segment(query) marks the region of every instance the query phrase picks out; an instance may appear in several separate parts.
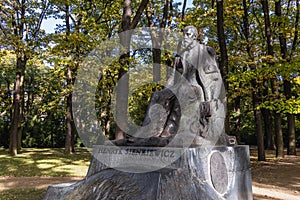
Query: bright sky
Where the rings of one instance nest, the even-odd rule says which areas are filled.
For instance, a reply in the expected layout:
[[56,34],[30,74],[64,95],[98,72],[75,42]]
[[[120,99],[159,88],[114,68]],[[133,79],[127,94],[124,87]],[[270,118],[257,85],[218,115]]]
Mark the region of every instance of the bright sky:
[[45,33],[54,33],[55,31],[56,25],[58,24],[62,24],[63,22],[63,20],[59,19],[49,18],[47,19],[42,22],[41,29],[43,29],[47,32]]
[[[45,33],[54,33],[55,31],[56,25],[58,24],[62,24],[63,22],[63,20],[59,19],[49,18],[45,20],[44,20],[41,27],[43,29],[47,32]],[[187,8],[192,7],[192,4],[193,0],[187,0],[187,6],[186,6]],[[180,0],[175,0],[175,2],[183,2]]]

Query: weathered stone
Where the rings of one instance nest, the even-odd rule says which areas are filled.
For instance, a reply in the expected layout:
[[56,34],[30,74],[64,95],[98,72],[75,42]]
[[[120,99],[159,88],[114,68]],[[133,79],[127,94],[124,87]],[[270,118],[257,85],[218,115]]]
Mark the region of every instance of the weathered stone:
[[[44,200],[74,199],[102,199],[119,199],[138,200],[142,199],[149,200],[159,200],[180,199],[189,200],[206,199],[217,200],[215,199],[245,200],[252,199],[252,190],[248,146],[221,146],[217,147],[187,148],[180,149],[178,148],[165,148],[169,152],[173,151],[181,154],[178,160],[173,164],[158,170],[144,173],[134,173],[129,161],[118,169],[114,169],[101,163],[98,159],[93,158],[88,173],[84,180],[71,184],[50,186]],[[153,148],[137,147],[135,149],[145,153],[138,154],[141,156],[149,156],[149,150],[153,151]],[[110,151],[111,156],[126,156],[115,151]],[[148,166],[135,166],[138,172]],[[109,149],[111,147],[103,146],[99,146],[95,148],[102,148],[103,152],[105,148]],[[133,147],[121,147],[122,151]],[[137,161],[132,161],[133,165]]]
[[227,170],[224,158],[219,152],[215,152],[211,155],[210,162],[210,173],[212,185],[213,185],[217,192],[222,193],[226,192],[228,185],[228,174],[223,172],[226,172]]

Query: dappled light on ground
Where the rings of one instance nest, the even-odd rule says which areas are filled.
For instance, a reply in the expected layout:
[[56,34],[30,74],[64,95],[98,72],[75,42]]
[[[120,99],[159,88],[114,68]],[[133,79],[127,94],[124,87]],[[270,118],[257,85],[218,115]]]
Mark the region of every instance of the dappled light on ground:
[[32,148],[28,149],[22,149],[22,153],[15,157],[8,156],[7,150],[0,149],[0,165],[2,169],[6,169],[0,171],[0,176],[20,177],[21,176],[53,176],[57,177],[64,176],[85,176],[86,174],[90,159],[91,156],[89,152],[83,149],[77,149],[79,150],[76,154],[68,155],[63,154],[63,149],[41,149]]
[[[300,199],[300,157],[287,155],[283,158],[275,158],[275,150],[267,150],[266,152],[267,158],[265,162],[258,162],[256,157],[257,153],[256,148],[250,148],[251,156],[251,168],[253,184],[253,191],[255,199],[280,199],[285,200]],[[300,155],[299,148],[297,154]],[[263,198],[259,197],[260,194]]]
[[[83,149],[79,149],[78,153],[71,155],[65,155],[62,149],[22,149],[23,153],[15,157],[10,157],[5,150],[0,149],[0,163],[1,169],[6,169],[0,171],[0,199],[24,199],[37,200],[42,198],[46,191],[46,188],[50,185],[69,182],[74,182],[83,179],[86,174],[89,164],[91,154]],[[264,162],[257,162],[257,150],[254,146],[250,148],[251,158],[251,167],[253,186],[254,200],[287,200],[299,199],[300,195],[300,156],[286,156],[280,159],[275,158],[275,151],[266,150],[267,160]],[[300,155],[299,148],[297,154]]]

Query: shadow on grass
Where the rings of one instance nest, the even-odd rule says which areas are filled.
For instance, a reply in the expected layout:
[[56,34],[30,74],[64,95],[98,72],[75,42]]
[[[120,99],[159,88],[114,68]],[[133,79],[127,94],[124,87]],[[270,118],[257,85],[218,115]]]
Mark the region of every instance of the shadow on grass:
[[39,200],[43,198],[46,192],[46,189],[12,189],[10,190],[0,191],[0,199],[3,200]]
[[85,176],[87,171],[87,167],[88,167],[91,156],[89,152],[84,149],[80,149],[76,154],[66,155],[63,153],[63,149],[43,149],[30,148],[26,149],[22,149],[21,153],[14,157],[8,156],[8,150],[0,149],[0,168],[2,169],[0,172],[0,176],[19,177],[44,176],[60,177],[63,176]]

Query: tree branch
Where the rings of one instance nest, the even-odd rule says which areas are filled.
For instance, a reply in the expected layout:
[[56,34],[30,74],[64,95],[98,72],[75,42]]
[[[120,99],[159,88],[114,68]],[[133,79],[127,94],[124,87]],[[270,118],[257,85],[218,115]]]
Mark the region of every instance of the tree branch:
[[141,16],[149,1],[150,0],[142,0],[142,1],[138,9],[138,10],[135,15],[133,19],[131,24],[130,25],[130,29],[134,29],[137,25],[140,18],[140,16]]
[[6,111],[5,111],[1,113],[0,116],[1,117],[2,117],[8,112]]
[[169,0],[165,0],[164,3],[163,14],[163,18],[160,26],[161,28],[165,28],[166,26],[167,21],[168,17],[169,4]]
[[33,34],[33,38],[35,38],[37,34],[40,30],[42,22],[45,16],[46,12],[48,9],[50,5],[49,1],[48,3],[46,3],[41,13],[40,13],[37,26],[36,26]]
[[186,6],[187,1],[185,0],[184,0],[182,9],[181,18],[182,22],[184,19]]
[[[103,12],[101,12],[101,14],[99,16],[95,21],[97,24],[99,22],[103,15]],[[107,1],[104,6],[105,9],[108,5],[108,4],[113,2],[114,1]],[[112,4],[110,4],[110,5],[111,5]]]
[[0,24],[0,28],[4,34],[6,37],[7,35],[6,30],[7,29],[3,28],[2,24]]
[[294,28],[295,28],[294,38],[293,41],[291,55],[293,51],[295,51],[297,45],[298,37],[298,30],[299,20],[300,6],[298,1],[296,1],[297,12],[296,17],[295,24]]

